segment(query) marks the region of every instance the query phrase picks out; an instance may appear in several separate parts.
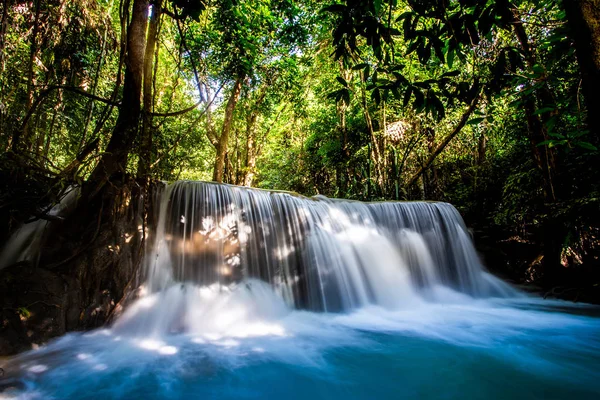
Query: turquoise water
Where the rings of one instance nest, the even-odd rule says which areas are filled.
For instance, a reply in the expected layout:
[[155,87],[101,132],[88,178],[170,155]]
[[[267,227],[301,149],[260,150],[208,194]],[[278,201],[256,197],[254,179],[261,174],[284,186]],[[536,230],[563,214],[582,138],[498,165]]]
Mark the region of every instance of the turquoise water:
[[[168,187],[161,201],[159,223],[144,264],[145,283],[135,291],[139,296],[109,328],[82,334],[69,334],[40,348],[0,362],[5,375],[0,377],[0,399],[143,399],[303,399],[600,399],[600,308],[529,298],[484,270],[459,211],[447,203],[365,203],[296,196],[200,182],[178,182]],[[10,240],[9,251],[40,237],[43,232],[34,227]],[[322,312],[297,311],[301,308]]]
[[[70,334],[44,347],[11,360],[3,366],[7,379],[18,382],[19,389],[10,389],[0,395],[5,399],[341,399],[600,399],[600,312],[598,308],[531,299],[501,300],[475,300],[460,295],[445,303],[425,302],[394,311],[369,306],[347,314],[323,314],[289,310],[276,306],[264,311],[264,298],[254,304],[246,298],[237,303],[227,302],[217,314],[205,314],[198,328],[179,333],[145,334],[131,329],[133,325],[139,325],[142,312],[135,307],[123,318],[127,323],[85,334]],[[155,307],[148,302],[139,307]]]

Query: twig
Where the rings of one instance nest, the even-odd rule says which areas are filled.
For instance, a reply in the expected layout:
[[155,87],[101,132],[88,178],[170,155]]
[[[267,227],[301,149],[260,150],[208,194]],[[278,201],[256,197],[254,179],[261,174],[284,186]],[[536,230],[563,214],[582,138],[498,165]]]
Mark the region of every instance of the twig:
[[112,100],[103,98],[89,93],[79,88],[75,87],[59,85],[52,85],[43,91],[42,91],[36,100],[28,111],[21,125],[21,130],[24,130],[31,117],[39,106],[47,96],[55,90],[64,90],[72,92],[92,99],[98,101],[114,106],[120,106],[120,103],[116,103]]

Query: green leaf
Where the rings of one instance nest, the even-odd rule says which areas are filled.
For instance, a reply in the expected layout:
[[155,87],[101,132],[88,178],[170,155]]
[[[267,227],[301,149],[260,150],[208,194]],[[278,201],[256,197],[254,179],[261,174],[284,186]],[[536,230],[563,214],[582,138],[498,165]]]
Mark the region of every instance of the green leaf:
[[336,77],[336,80],[345,87],[348,87],[348,82],[347,84],[346,80],[341,77]]
[[18,313],[24,318],[28,319],[31,315],[30,311],[26,308],[25,307],[21,307],[19,308],[18,309]]
[[441,75],[442,78],[447,77],[455,77],[461,74],[459,70],[454,70],[445,73]]
[[534,112],[534,115],[539,115],[555,111],[555,108],[551,107],[544,107],[546,108],[542,108]]
[[375,14],[379,14],[381,10],[381,0],[373,0],[373,3]]
[[418,38],[417,40],[414,40],[409,46],[405,54],[406,55],[408,55],[415,51],[421,42]]
[[327,12],[336,13],[340,13],[344,12],[346,8],[344,5],[338,4],[332,4],[334,5],[327,6],[321,9],[320,12]]
[[467,124],[470,125],[477,125],[481,123],[485,120],[485,117],[481,117],[483,118],[474,118],[468,121]]
[[449,68],[453,68],[454,61],[455,55],[455,51],[453,50],[449,50],[447,54],[447,64]]
[[343,89],[342,92],[342,99],[346,106],[350,105],[350,91],[347,89]]
[[367,63],[359,63],[361,64],[357,64],[352,67],[352,70],[360,70],[365,68],[369,66],[369,64]]
[[588,142],[580,141],[575,142],[575,144],[579,147],[589,150],[593,151],[597,151],[598,150],[597,147],[592,144]]
[[561,140],[551,139],[542,142],[537,145],[539,147],[543,146],[547,146],[550,148],[552,148],[560,145],[564,145],[568,144],[568,140],[565,139]]
[[410,11],[409,11],[402,13],[396,20],[396,22],[398,22],[407,18],[409,18],[414,14]]
[[403,106],[406,107],[410,101],[410,99],[412,95],[413,88],[412,87],[408,87],[404,95],[403,102]]
[[580,130],[576,131],[568,132],[566,136],[570,138],[578,138],[586,135],[590,133],[590,131],[588,130]]
[[414,105],[419,113],[423,108],[425,104],[425,97],[422,91],[414,87],[413,88],[413,92],[415,96],[415,100]]
[[538,74],[543,74],[545,71],[543,67],[538,64],[535,64],[533,67],[533,71],[537,73]]
[[327,98],[332,99],[336,99],[338,96],[340,92],[340,90],[336,90],[336,91],[331,92],[327,94]]
[[374,89],[376,90],[373,90],[371,97],[374,102],[378,105],[380,104],[381,100],[381,95],[379,89]]

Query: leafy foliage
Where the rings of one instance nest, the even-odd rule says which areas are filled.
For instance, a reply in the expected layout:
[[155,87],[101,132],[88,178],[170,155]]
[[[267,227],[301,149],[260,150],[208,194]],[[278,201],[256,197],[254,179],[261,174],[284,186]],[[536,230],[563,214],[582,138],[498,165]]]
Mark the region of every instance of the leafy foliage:
[[[148,2],[148,15],[159,15],[157,47],[150,63],[152,106],[142,114],[151,117],[152,147],[149,156],[143,155],[140,134],[134,137],[126,173],[136,173],[138,158],[150,157],[148,174],[154,179],[211,179],[216,152],[225,147],[224,181],[231,183],[364,200],[430,199],[454,202],[471,221],[481,221],[519,233],[544,226],[553,209],[569,210],[555,215],[575,215],[573,204],[582,204],[598,191],[598,170],[594,167],[600,142],[588,123],[589,115],[581,89],[582,76],[569,21],[560,1],[392,0],[339,0],[326,5],[314,0],[175,0]],[[126,34],[135,0],[67,1],[4,1],[0,7],[0,143],[4,168],[19,159],[19,179],[55,182],[84,182],[98,163],[116,127],[118,114],[130,106],[122,103],[128,52]],[[224,146],[219,144],[222,128],[230,116],[231,130]],[[238,80],[242,85],[236,98]],[[13,145],[18,138],[24,146]]]

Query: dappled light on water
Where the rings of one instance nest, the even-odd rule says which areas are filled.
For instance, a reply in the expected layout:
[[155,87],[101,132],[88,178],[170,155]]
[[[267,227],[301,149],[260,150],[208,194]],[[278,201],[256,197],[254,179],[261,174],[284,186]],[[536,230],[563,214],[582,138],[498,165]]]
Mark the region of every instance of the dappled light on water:
[[146,258],[145,283],[136,291],[140,295],[110,327],[82,334],[69,334],[41,348],[0,362],[6,373],[0,380],[0,399],[119,399],[258,398],[313,399],[337,398],[360,399],[387,398],[598,398],[600,394],[600,309],[527,297],[484,270],[462,220],[452,205],[441,203],[365,203],[318,199],[198,182],[180,182],[170,187],[163,198],[155,241]]
[[152,290],[160,290],[177,281],[206,285],[228,285],[241,279],[256,278],[271,284],[288,306],[321,311],[344,311],[371,304],[394,307],[420,300],[417,294],[439,284],[477,297],[497,297],[516,296],[517,292],[485,272],[473,247],[461,217],[451,205],[444,203],[363,203],[328,199],[322,196],[311,199],[281,192],[270,192],[226,185],[182,181],[170,186],[163,198],[156,242],[147,264],[148,278]]

